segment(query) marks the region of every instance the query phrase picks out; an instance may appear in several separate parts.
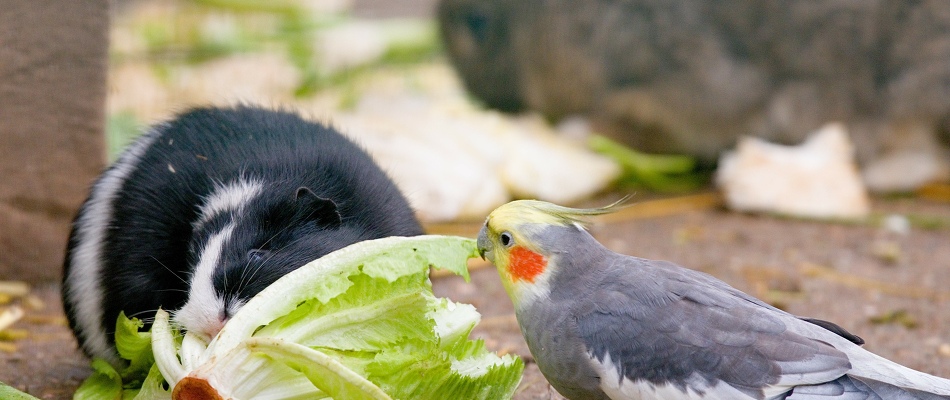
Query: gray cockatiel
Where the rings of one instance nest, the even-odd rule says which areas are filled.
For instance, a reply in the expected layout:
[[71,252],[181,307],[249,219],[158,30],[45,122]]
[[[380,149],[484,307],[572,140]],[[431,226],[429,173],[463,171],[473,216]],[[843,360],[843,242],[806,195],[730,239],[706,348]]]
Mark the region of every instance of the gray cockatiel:
[[571,399],[786,399],[790,400],[899,399],[950,399],[950,380],[928,375],[881,358],[859,347],[864,341],[832,323],[789,315],[710,276],[669,263],[616,254],[599,244],[582,226],[583,217],[610,212],[614,206],[597,209],[573,209],[538,201],[516,201],[500,207],[490,214],[477,239],[480,253],[497,267],[502,281],[515,306],[517,319],[529,348],[544,376],[558,392]]

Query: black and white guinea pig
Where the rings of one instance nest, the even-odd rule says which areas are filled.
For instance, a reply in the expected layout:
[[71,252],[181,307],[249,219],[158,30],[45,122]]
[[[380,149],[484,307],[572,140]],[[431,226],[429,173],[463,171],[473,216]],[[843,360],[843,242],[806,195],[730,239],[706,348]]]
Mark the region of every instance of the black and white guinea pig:
[[242,106],[231,108],[197,108],[153,128],[134,143],[98,178],[74,222],[65,259],[62,298],[70,325],[85,353],[117,363],[113,332],[120,311],[149,321],[158,307],[172,311],[173,321],[184,329],[210,337],[250,298],[284,275],[317,258],[355,242],[382,237],[419,235],[423,232],[411,207],[396,186],[367,153],[329,126],[306,121],[293,113]]

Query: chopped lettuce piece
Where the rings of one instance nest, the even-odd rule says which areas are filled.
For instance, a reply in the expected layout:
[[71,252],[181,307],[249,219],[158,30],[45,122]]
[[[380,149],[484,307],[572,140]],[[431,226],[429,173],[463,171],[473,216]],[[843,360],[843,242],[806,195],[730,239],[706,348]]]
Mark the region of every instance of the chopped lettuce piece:
[[[135,400],[171,400],[171,391],[165,388],[165,381],[160,372],[157,366],[153,364],[148,373],[139,390],[132,399]],[[128,393],[122,398],[128,398],[127,396],[132,393]]]
[[358,243],[320,258],[281,278],[245,304],[210,343],[190,334],[182,335],[171,327],[168,313],[159,309],[150,332],[139,332],[142,323],[119,316],[116,341],[121,356],[131,362],[121,375],[105,362],[98,363],[97,371],[79,390],[92,398],[166,399],[193,396],[230,398],[319,399],[323,398],[370,399],[460,398],[471,399],[510,399],[522,376],[523,362],[513,355],[499,356],[486,350],[482,342],[467,339],[480,317],[473,306],[434,297],[428,275],[430,267],[447,269],[468,279],[467,259],[478,256],[473,239],[443,236],[422,236],[409,238],[395,237]]
[[140,329],[144,326],[143,322],[137,319],[129,319],[121,311],[116,324],[117,333],[116,336],[116,348],[121,358],[130,361],[128,367],[121,371],[121,375],[124,382],[128,382],[145,378],[154,362],[151,346],[151,332],[140,332]]
[[[401,346],[385,350],[368,369],[369,379],[377,383],[395,399],[510,399],[520,381],[523,370],[523,364],[519,358],[508,355],[500,357],[485,350],[483,342],[465,340],[453,344],[445,350],[424,341],[405,343]],[[482,371],[471,373],[476,369],[474,363],[479,363]]]
[[123,395],[122,379],[120,375],[113,367],[113,366],[104,360],[96,358],[92,362],[93,372],[82,384],[77,390],[74,395],[74,400],[97,399],[122,399]]
[[10,386],[0,382],[0,399],[11,400],[37,400],[39,399],[26,393],[20,391]]

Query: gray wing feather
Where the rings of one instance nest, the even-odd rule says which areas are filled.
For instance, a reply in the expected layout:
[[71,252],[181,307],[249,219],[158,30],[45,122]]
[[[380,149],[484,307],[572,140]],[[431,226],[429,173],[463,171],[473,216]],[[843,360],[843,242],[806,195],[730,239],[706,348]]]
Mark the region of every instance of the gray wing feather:
[[858,387],[851,379],[846,376],[836,380],[820,384],[799,386],[794,388],[785,400],[883,400],[879,395],[862,387]]
[[912,400],[946,400],[950,397],[937,395],[912,389],[901,388],[887,383],[867,378],[861,378],[847,375],[833,381],[821,384],[795,387],[785,400]]
[[765,390],[775,385],[789,386],[820,383],[837,379],[851,368],[847,355],[825,342],[808,338],[788,330],[783,313],[707,275],[668,263],[618,256],[613,267],[587,284],[599,285],[592,297],[576,301],[575,315],[579,332],[592,356],[601,362],[608,352],[617,365],[621,376],[631,380],[645,380],[655,384],[671,384],[685,391],[687,386],[696,383],[696,376],[710,388],[723,381],[755,399],[773,395]]

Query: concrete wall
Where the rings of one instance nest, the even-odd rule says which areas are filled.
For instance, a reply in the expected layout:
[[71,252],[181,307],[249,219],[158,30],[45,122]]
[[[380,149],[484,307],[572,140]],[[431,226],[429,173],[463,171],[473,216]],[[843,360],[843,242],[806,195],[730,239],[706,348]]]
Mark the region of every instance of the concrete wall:
[[105,163],[104,126],[108,45],[109,1],[105,0],[58,1],[52,0],[0,0],[0,280],[16,279],[35,282],[60,278],[65,245],[74,212],[86,196],[88,187]]

